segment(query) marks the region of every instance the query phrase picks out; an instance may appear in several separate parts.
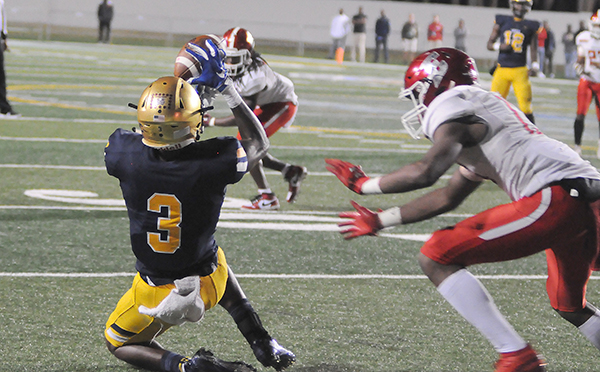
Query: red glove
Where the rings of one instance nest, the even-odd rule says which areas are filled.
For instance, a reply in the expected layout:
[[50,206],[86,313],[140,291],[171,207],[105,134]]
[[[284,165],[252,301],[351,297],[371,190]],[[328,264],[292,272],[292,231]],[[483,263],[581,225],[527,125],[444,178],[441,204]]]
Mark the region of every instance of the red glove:
[[330,165],[325,168],[333,173],[346,187],[358,194],[362,194],[361,188],[364,183],[365,182],[370,179],[363,171],[360,165],[355,165],[351,163],[337,159],[325,159],[325,162]]
[[360,205],[354,201],[351,201],[352,206],[356,209],[356,212],[343,212],[339,214],[339,218],[348,218],[352,221],[343,222],[337,225],[343,229],[339,232],[344,235],[344,239],[349,240],[360,236],[367,235],[375,236],[383,227],[377,213],[374,212]]

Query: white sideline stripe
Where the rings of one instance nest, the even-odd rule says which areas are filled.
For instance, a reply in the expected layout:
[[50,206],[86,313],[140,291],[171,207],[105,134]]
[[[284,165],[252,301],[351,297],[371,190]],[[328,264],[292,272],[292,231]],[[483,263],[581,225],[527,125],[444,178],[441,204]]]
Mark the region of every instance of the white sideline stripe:
[[[400,275],[366,274],[332,275],[328,274],[236,274],[236,277],[241,278],[264,279],[379,279],[402,280],[418,280],[427,279],[426,275]],[[133,277],[136,273],[126,272],[104,273],[54,273],[32,272],[17,272],[13,273],[7,272],[0,272],[0,277],[49,277],[72,278],[100,278],[123,277]],[[491,280],[543,280],[547,279],[547,275],[476,275],[477,278]],[[591,276],[590,280],[599,280],[600,276]]]

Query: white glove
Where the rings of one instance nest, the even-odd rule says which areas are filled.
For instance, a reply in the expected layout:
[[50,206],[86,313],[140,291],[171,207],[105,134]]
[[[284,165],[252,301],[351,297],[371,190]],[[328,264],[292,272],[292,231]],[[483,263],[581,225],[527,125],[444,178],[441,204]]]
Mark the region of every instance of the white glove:
[[578,75],[582,75],[584,72],[584,68],[583,64],[577,63],[576,63],[573,65],[575,70],[577,74]]
[[151,316],[157,318],[170,324],[180,325],[187,321],[192,322],[197,322],[203,318],[205,311],[204,303],[200,295],[200,276],[191,276],[173,281],[176,288],[171,291],[168,296],[164,298],[156,308],[148,308],[141,304],[138,309],[139,313]]
[[216,118],[211,116],[208,114],[204,114],[203,116],[203,120],[204,126],[210,127],[215,125],[215,122]]

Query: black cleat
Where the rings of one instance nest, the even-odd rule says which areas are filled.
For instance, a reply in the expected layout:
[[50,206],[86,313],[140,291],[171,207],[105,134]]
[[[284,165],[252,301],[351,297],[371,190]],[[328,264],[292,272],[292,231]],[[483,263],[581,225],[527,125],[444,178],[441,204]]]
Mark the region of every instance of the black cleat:
[[271,338],[272,339],[263,339],[255,341],[252,343],[251,347],[258,361],[266,367],[272,367],[277,371],[282,371],[292,365],[296,361],[296,356],[290,351],[279,345],[277,341]]
[[183,368],[183,372],[257,372],[257,370],[252,366],[241,361],[229,362],[221,360],[214,356],[214,354],[208,350],[201,347],[192,358],[184,363]]
[[289,190],[286,198],[287,202],[291,203],[295,202],[300,191],[301,182],[306,178],[307,174],[307,168],[300,166],[293,165],[289,167],[284,176],[284,180],[289,183]]

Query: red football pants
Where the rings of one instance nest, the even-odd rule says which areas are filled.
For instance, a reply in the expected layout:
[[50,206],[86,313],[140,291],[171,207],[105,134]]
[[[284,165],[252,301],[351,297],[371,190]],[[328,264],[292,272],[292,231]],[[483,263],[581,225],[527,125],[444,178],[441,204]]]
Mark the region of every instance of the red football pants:
[[593,97],[595,97],[596,115],[600,122],[600,104],[599,100],[600,92],[600,83],[594,83],[582,78],[579,82],[577,92],[577,115],[585,115],[587,114]]
[[[297,106],[291,102],[278,102],[255,107],[254,112],[263,126],[268,137],[270,137],[280,129],[284,127],[290,126],[293,121],[294,121],[297,110]],[[241,140],[241,137],[238,132],[238,139]]]
[[441,264],[467,266],[480,263],[508,261],[531,255],[546,250],[548,276],[546,287],[551,305],[555,309],[569,312],[581,310],[585,305],[585,296],[586,286],[597,255],[595,218],[589,203],[572,197],[560,186],[554,186],[545,189],[532,196],[487,210],[446,229],[436,231],[420,250],[424,255]]

